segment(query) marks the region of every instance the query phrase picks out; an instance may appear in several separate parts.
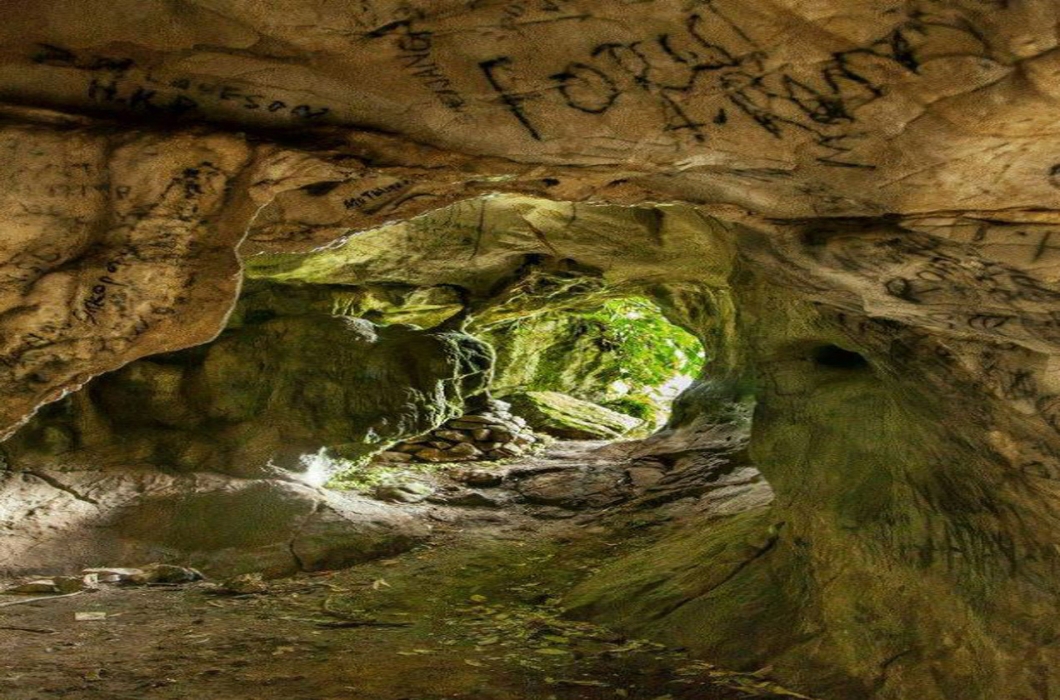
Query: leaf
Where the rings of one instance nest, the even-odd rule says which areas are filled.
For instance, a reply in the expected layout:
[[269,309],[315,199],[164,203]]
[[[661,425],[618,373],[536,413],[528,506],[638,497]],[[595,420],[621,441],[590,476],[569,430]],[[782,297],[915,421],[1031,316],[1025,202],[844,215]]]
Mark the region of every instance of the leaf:
[[568,650],[549,647],[544,647],[535,650],[535,653],[545,655],[568,655],[571,653]]

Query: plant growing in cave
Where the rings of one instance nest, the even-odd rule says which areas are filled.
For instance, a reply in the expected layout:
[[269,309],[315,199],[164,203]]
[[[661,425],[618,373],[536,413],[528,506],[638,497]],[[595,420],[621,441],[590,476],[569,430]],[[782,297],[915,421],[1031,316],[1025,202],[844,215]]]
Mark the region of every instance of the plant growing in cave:
[[655,303],[643,297],[608,298],[595,295],[591,299],[581,298],[579,303],[557,303],[542,310],[488,325],[483,335],[496,348],[498,360],[492,389],[500,396],[523,391],[558,391],[645,420],[648,426],[656,424],[672,399],[698,370],[704,359],[704,350],[696,337],[667,321]]
[[598,343],[606,345],[605,349],[614,353],[620,369],[621,379],[633,387],[659,387],[679,375],[691,376],[697,373],[704,359],[704,351],[699,341],[691,334],[667,321],[652,302],[643,298],[632,297],[607,300],[595,310],[577,314],[586,321],[595,324],[599,334]]

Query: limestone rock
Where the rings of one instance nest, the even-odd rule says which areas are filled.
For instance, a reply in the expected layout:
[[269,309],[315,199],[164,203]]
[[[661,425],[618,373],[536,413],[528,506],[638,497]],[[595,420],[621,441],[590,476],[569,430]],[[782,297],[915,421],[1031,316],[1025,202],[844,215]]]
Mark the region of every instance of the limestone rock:
[[385,463],[405,463],[411,461],[413,458],[410,453],[402,451],[385,451],[373,457],[377,461]]
[[467,507],[482,507],[493,508],[501,506],[509,499],[475,490],[465,490],[452,495],[447,495],[444,500],[447,505]]
[[481,451],[472,444],[467,442],[463,442],[454,446],[448,450],[448,455],[459,458],[473,458],[481,454]]
[[515,411],[525,418],[535,430],[563,439],[602,439],[619,437],[639,426],[641,421],[594,404],[555,392],[526,392],[508,397]]
[[[0,220],[0,432],[104,372],[118,372],[51,406],[5,447],[11,466],[0,473],[0,566],[200,559],[216,567],[294,568],[290,535],[312,515],[326,532],[364,523],[370,536],[327,551],[321,539],[305,556],[324,566],[407,539],[397,515],[324,509],[312,488],[266,478],[251,486],[215,472],[263,477],[273,456],[283,466],[345,443],[361,455],[440,426],[485,381],[464,363],[424,361],[411,376],[400,370],[401,353],[354,352],[335,320],[314,329],[282,313],[266,321],[252,304],[210,348],[157,357],[213,339],[233,307],[242,263],[250,277],[297,285],[362,285],[351,309],[435,320],[486,307],[533,272],[578,271],[593,284],[650,293],[712,345],[711,402],[688,402],[704,423],[756,414],[749,453],[778,492],[775,504],[721,524],[707,520],[605,569],[576,598],[580,612],[742,667],[765,667],[821,697],[936,700],[1055,697],[1060,653],[1053,641],[1060,608],[1056,455],[1060,453],[1060,259],[1057,4],[1043,0],[751,0],[521,3],[93,0],[0,3],[0,150]],[[405,412],[405,396],[374,405],[388,421],[363,421],[368,392],[349,387],[351,377],[371,386],[417,386],[429,415]],[[556,501],[563,486],[540,478],[535,493]],[[375,304],[397,287],[409,303]],[[435,338],[457,355],[472,342]],[[70,470],[31,460],[43,451]],[[682,414],[663,440],[696,417]]]
[[[479,460],[494,460],[522,454],[538,441],[534,435],[516,422],[514,417],[507,413],[507,403],[475,397],[471,402],[480,405],[479,411],[487,411],[480,406],[489,405],[492,412],[468,413],[444,423],[442,428],[432,431],[429,436],[422,436],[389,448],[390,452],[384,454],[409,454],[420,460],[430,462],[461,462]],[[387,459],[379,455],[374,461],[379,464],[386,463]]]
[[7,588],[0,592],[7,594],[57,594],[62,592],[59,587],[53,579],[40,579],[26,582]]
[[498,486],[503,482],[504,478],[502,474],[492,471],[484,469],[473,469],[455,473],[454,476],[457,480],[473,487],[493,487]]
[[102,582],[130,580],[148,575],[150,570],[132,568],[146,561],[163,559],[179,566],[157,566],[159,575],[175,572],[184,577],[190,566],[213,578],[255,571],[275,576],[391,555],[414,545],[427,534],[425,528],[395,508],[386,509],[368,499],[324,492],[288,481],[231,479],[215,475],[177,476],[160,474],[150,469],[97,471],[73,469],[51,474],[42,469],[29,473],[8,472],[0,475],[0,573],[16,575],[25,570],[47,570],[74,573],[101,561],[113,562],[114,567],[91,569]]
[[518,481],[517,490],[530,503],[574,509],[605,506],[620,501],[627,495],[621,475],[607,470],[598,471],[582,469],[577,475],[564,472],[548,473],[529,476]]
[[436,430],[431,434],[448,441],[451,443],[466,442],[471,439],[463,433],[455,430]]
[[198,571],[192,568],[168,564],[157,563],[145,566],[140,574],[134,576],[130,579],[131,583],[143,584],[160,583],[188,583],[201,580],[205,577]]
[[378,500],[400,503],[416,503],[424,500],[430,496],[435,490],[426,483],[410,481],[396,484],[386,484],[376,487],[371,494]]
[[229,578],[220,583],[215,592],[232,595],[252,595],[265,593],[269,590],[260,573],[247,573],[234,576]]

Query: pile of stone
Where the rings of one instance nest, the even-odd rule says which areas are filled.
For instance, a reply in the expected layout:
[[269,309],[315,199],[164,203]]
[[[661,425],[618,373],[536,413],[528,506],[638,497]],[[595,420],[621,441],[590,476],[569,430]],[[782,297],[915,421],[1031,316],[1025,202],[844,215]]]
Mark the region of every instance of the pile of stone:
[[451,420],[426,435],[400,443],[377,456],[376,460],[382,462],[432,462],[436,463],[497,460],[519,456],[531,451],[541,440],[528,426],[523,418],[511,414],[509,404],[491,399],[484,408]]
[[102,584],[126,585],[183,584],[203,580],[204,576],[195,569],[167,564],[153,564],[140,568],[94,568],[84,569],[80,575],[66,576],[55,576],[27,581],[0,590],[1,594],[24,595],[48,594],[53,595],[66,595],[78,592],[97,590]]

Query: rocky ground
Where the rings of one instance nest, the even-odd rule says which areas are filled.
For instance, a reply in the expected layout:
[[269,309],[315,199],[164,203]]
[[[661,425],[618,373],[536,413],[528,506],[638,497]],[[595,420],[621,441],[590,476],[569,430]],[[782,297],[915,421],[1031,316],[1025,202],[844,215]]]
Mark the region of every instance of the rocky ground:
[[[399,556],[349,568],[268,581],[259,593],[232,594],[212,582],[132,587],[102,586],[100,590],[0,608],[0,653],[6,661],[0,671],[0,696],[6,700],[159,698],[243,698],[299,700],[412,700],[530,698],[734,699],[748,697],[795,697],[759,676],[724,672],[681,652],[563,617],[563,594],[604,562],[646,544],[678,523],[751,508],[769,500],[769,490],[753,470],[738,467],[739,457],[690,459],[679,454],[632,456],[628,448],[585,442],[555,444],[543,455],[498,465],[461,465],[424,476],[420,502],[400,505],[434,524],[428,542]],[[78,612],[106,613],[104,619],[76,620]]]

